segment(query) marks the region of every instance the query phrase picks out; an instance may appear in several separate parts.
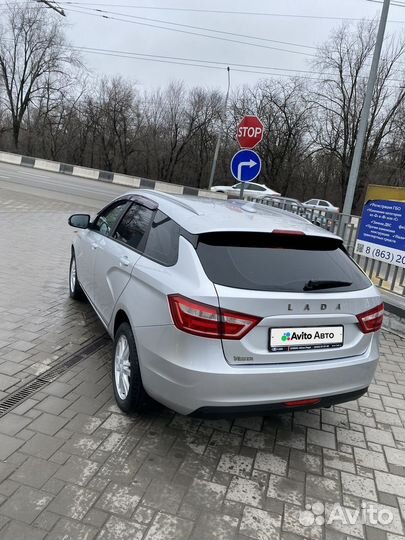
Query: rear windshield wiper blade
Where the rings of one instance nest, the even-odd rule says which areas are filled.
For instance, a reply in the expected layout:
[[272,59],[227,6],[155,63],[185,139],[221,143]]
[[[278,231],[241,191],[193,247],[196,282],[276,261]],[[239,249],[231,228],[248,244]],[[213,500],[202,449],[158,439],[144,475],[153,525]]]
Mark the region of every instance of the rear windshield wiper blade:
[[332,288],[344,287],[352,285],[352,283],[345,281],[323,280],[309,280],[304,286],[303,290],[306,291],[325,289]]

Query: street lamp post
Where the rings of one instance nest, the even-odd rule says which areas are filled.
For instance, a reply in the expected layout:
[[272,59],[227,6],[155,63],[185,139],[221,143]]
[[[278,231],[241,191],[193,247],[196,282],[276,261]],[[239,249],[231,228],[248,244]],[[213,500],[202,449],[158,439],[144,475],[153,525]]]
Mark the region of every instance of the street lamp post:
[[358,133],[355,146],[345,198],[343,210],[343,216],[347,217],[351,214],[361,161],[365,140],[374,89],[378,73],[379,64],[390,4],[390,0],[384,0],[372,62],[368,82],[364,105],[361,114]]
[[54,2],[53,1],[45,0],[35,0],[39,3],[45,4],[48,7],[52,9],[59,14],[63,16],[66,16],[64,10]]
[[224,104],[224,108],[221,120],[214,153],[210,176],[208,186],[208,190],[212,187],[214,179],[219,152],[223,131],[227,110],[228,101],[230,89],[230,68],[228,65],[227,69],[228,81],[227,91]]

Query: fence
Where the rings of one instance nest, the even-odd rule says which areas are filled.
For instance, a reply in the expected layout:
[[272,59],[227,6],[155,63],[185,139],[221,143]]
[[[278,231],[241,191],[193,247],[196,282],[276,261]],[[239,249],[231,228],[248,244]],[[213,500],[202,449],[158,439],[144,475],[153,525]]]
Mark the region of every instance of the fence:
[[403,296],[405,293],[405,268],[401,268],[385,262],[379,261],[354,253],[358,230],[360,229],[361,218],[356,216],[347,217],[342,214],[328,212],[323,210],[313,209],[308,209],[301,204],[292,200],[285,199],[281,198],[270,198],[263,200],[255,200],[258,202],[282,209],[302,216],[319,226],[342,237],[345,246],[348,252],[376,285],[383,290]]

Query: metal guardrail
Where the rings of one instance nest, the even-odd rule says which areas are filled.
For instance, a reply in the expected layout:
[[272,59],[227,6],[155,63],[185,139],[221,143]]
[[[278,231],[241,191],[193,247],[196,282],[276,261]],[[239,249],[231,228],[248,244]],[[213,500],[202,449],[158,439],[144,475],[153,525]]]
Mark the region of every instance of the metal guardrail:
[[354,253],[358,230],[360,229],[361,218],[357,216],[344,216],[343,214],[333,213],[316,209],[308,209],[295,205],[290,201],[283,201],[269,198],[265,200],[255,199],[249,199],[265,204],[276,207],[281,209],[304,217],[313,223],[340,236],[343,239],[345,247],[350,255],[369,277],[373,283],[384,291],[391,292],[403,297],[405,294],[405,269],[385,262],[379,261]]

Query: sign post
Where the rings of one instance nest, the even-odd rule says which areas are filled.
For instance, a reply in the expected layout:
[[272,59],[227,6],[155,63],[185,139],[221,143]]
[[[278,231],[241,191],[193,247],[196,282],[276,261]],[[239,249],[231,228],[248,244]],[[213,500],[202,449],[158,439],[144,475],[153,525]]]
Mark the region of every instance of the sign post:
[[397,266],[405,268],[405,202],[382,200],[373,200],[368,202],[364,206],[360,228],[357,239],[354,253]]
[[263,139],[264,127],[258,116],[246,115],[240,122],[237,129],[237,139],[241,150],[234,155],[231,162],[231,170],[232,174],[237,181],[242,183],[240,191],[240,198],[243,199],[244,190],[245,186],[244,182],[249,182],[257,178],[261,170],[261,160],[257,153],[252,151]]

